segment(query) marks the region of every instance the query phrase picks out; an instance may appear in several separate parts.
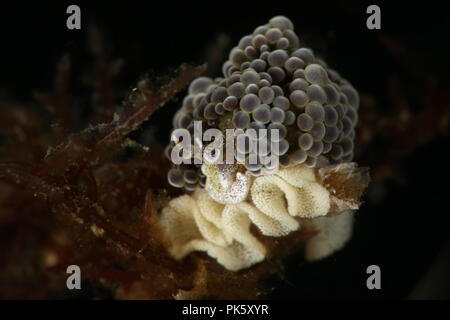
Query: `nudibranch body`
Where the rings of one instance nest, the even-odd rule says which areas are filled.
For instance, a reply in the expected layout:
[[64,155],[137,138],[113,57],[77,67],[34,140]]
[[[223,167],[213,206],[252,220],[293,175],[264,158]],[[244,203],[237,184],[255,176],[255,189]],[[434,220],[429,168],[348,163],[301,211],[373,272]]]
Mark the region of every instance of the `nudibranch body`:
[[[224,133],[228,129],[234,129],[236,139],[243,134],[247,143],[233,145],[236,163],[217,163],[209,153],[198,162],[177,164],[168,172],[168,180],[172,185],[193,193],[172,200],[162,213],[161,224],[167,239],[168,249],[174,258],[180,259],[193,251],[204,251],[228,269],[233,271],[248,267],[263,260],[267,254],[265,248],[249,230],[251,224],[256,225],[263,235],[279,237],[300,229],[312,228],[322,232],[306,244],[306,255],[311,259],[323,258],[343,246],[350,237],[352,218],[350,211],[358,208],[360,192],[349,197],[338,193],[328,184],[324,186],[322,176],[334,171],[345,171],[350,177],[358,172],[352,160],[359,96],[351,84],[314,55],[313,51],[302,46],[289,19],[280,15],[271,19],[268,24],[256,28],[252,34],[243,37],[231,51],[222,69],[223,76],[215,79],[200,77],[192,82],[181,108],[173,118],[174,134],[183,131],[191,134],[188,158],[193,159],[199,156],[192,151],[200,143],[194,139],[195,122],[201,121],[202,133],[212,128]],[[179,141],[174,137],[167,149],[169,157],[175,150]],[[259,146],[252,150],[252,143]]]

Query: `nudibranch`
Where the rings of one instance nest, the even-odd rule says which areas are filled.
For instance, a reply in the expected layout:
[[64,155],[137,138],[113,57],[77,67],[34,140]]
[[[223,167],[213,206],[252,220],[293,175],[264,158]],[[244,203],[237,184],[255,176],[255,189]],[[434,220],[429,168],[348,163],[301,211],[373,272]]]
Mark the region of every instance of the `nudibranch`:
[[[306,242],[305,254],[308,260],[321,259],[341,248],[351,238],[354,211],[360,207],[359,197],[368,183],[368,172],[357,167],[353,160],[355,129],[358,119],[359,95],[352,85],[301,43],[290,20],[282,16],[276,16],[265,25],[257,27],[252,34],[244,36],[232,50],[222,68],[223,77],[214,78],[200,77],[192,82],[180,108],[173,118],[174,133],[189,132],[191,139],[188,157],[193,159],[199,156],[191,151],[201,142],[194,138],[195,121],[202,123],[201,132],[214,128],[224,133],[228,129],[233,129],[251,142],[266,144],[266,148],[257,148],[255,161],[249,161],[251,153],[246,142],[234,151],[235,163],[216,163],[215,157],[204,148],[202,162],[174,164],[168,175],[168,181],[173,187],[184,188],[186,194],[172,200],[162,211],[160,222],[169,252],[176,259],[181,259],[194,251],[203,251],[228,270],[237,271],[263,261],[267,255],[266,249],[249,228],[254,224],[264,236],[281,237],[298,230],[315,230],[320,233]],[[169,158],[179,141],[174,137],[166,150]],[[247,134],[248,129],[255,129],[256,134]],[[277,148],[270,148],[273,143],[277,143]],[[274,128],[278,134],[271,136]]]

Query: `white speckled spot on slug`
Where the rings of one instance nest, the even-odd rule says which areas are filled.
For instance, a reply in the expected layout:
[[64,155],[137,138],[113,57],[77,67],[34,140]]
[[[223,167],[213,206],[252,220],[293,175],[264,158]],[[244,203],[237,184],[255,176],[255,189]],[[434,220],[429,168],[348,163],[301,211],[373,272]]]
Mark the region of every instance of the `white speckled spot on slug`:
[[244,201],[247,197],[250,189],[251,181],[251,174],[248,172],[243,173],[239,165],[221,164],[212,164],[204,163],[202,166],[202,171],[207,178],[205,186],[205,189],[211,197],[214,200],[222,204],[236,204]]

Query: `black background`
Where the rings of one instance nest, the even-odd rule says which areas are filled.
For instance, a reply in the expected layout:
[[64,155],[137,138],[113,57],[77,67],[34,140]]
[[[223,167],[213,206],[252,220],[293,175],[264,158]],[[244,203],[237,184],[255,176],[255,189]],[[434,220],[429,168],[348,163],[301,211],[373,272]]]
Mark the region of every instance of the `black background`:
[[[0,4],[0,86],[13,98],[24,103],[32,101],[34,91],[51,89],[57,61],[63,53],[69,53],[73,60],[74,78],[79,77],[90,60],[87,44],[88,25],[95,23],[105,36],[110,58],[122,58],[124,65],[119,80],[120,88],[130,89],[142,74],[150,70],[161,73],[184,62],[202,62],[208,45],[222,32],[231,37],[230,47],[235,45],[241,37],[253,31],[256,26],[266,23],[272,16],[283,14],[291,19],[300,38],[322,56],[327,63],[347,78],[359,91],[375,97],[382,109],[381,113],[388,111],[386,88],[389,74],[402,71],[398,63],[380,44],[379,37],[385,35],[397,40],[419,58],[420,63],[437,77],[442,86],[448,86],[450,28],[448,14],[438,2],[398,2],[394,5],[382,2],[316,1],[215,2],[95,1],[21,2],[17,1]],[[299,254],[288,258],[284,278],[275,277],[269,281],[273,288],[270,298],[403,298],[408,296],[425,274],[439,252],[449,240],[449,225],[447,156],[448,138],[440,138],[420,149],[407,162],[404,169],[406,174],[403,183],[389,182],[387,197],[380,205],[365,205],[357,213],[354,236],[346,249],[319,263],[307,264]],[[159,124],[156,135],[165,145],[171,123],[170,118],[177,105],[173,103],[153,116],[148,125]],[[382,30],[373,31],[366,29],[366,9],[369,4],[379,4],[382,14]],[[366,287],[366,267],[372,264],[380,265],[382,273],[382,290],[369,291]],[[66,7],[72,3],[81,6],[82,30],[66,30]],[[448,269],[439,277],[440,297],[449,297],[450,277]],[[75,95],[83,86],[75,83],[73,89]]]

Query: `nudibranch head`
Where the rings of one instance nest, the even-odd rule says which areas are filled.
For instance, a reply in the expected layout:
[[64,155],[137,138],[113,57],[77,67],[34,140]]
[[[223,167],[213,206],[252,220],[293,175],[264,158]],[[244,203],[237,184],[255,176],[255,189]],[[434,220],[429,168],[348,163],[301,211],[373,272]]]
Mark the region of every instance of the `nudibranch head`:
[[[244,160],[238,168],[216,167],[215,171],[219,176],[228,174],[233,170],[243,179],[249,174],[255,176],[275,173],[279,167],[284,168],[295,166],[303,163],[310,168],[319,167],[324,163],[333,164],[352,161],[353,157],[353,144],[358,117],[359,95],[352,85],[334,70],[329,68],[324,61],[316,57],[312,50],[303,46],[295,32],[292,22],[287,17],[275,16],[267,24],[257,27],[252,34],[244,36],[232,50],[222,68],[223,76],[213,79],[206,77],[198,77],[190,85],[181,107],[173,118],[174,130],[185,129],[192,134],[191,144],[194,145],[194,121],[202,121],[202,132],[215,127],[223,132],[227,129],[240,129],[247,139],[258,141],[262,138],[260,134],[253,135],[247,134],[247,129],[270,129],[278,129],[278,136],[265,137],[269,148],[258,150],[256,163],[248,161],[249,150],[236,150],[235,157],[240,157]],[[208,184],[205,173],[200,164],[182,164],[173,166],[168,175],[169,182],[176,187],[183,187],[190,192],[198,186],[203,187]],[[267,151],[274,142],[278,143],[277,151]],[[177,142],[172,141],[167,150],[169,155]],[[223,191],[227,188],[222,186],[214,191]],[[233,181],[241,181],[234,176]],[[230,184],[228,191],[233,188]]]

